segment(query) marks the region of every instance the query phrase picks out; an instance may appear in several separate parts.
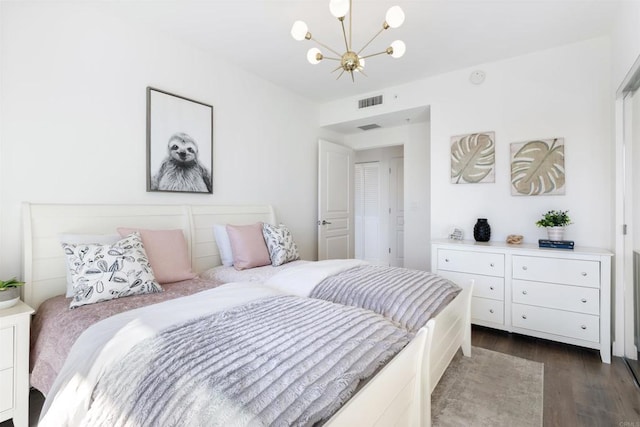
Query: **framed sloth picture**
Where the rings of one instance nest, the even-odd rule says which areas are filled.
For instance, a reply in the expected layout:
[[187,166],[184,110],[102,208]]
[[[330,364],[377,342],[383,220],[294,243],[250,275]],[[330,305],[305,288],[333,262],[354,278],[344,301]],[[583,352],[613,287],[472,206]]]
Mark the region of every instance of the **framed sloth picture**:
[[213,193],[213,106],[147,86],[147,191],[160,192]]

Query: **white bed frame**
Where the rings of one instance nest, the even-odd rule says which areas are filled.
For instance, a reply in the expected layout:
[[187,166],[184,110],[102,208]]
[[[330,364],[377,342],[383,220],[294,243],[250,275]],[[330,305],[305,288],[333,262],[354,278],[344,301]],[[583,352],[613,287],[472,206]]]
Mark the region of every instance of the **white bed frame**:
[[[211,205],[97,205],[37,204],[23,203],[23,261],[24,301],[35,309],[46,299],[66,292],[66,276],[64,256],[59,241],[59,234],[114,234],[117,227],[157,229],[182,229],[187,241],[193,270],[198,273],[221,264],[219,252],[215,242],[212,224],[248,224],[260,221],[275,224],[275,212],[269,205],[243,205],[233,206]],[[358,425],[367,426],[430,426],[430,395],[459,348],[469,357],[471,349],[470,306],[472,285],[461,284],[463,291],[418,333],[411,343],[407,346],[333,416],[326,425],[337,427]]]

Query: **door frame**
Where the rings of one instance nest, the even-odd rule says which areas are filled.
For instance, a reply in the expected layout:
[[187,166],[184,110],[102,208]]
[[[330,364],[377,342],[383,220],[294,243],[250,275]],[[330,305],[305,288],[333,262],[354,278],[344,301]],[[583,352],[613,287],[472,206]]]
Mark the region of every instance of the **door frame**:
[[632,145],[631,122],[632,113],[631,104],[631,95],[640,87],[640,57],[638,57],[626,76],[616,93],[615,104],[615,160],[616,164],[615,219],[615,251],[617,255],[615,259],[615,306],[613,354],[635,359],[638,353],[634,341],[634,324],[633,303],[634,299],[633,280],[633,244],[632,237],[634,232],[623,233],[625,225],[628,231],[633,229],[631,210],[631,190],[632,180],[630,176],[632,157],[631,149]]

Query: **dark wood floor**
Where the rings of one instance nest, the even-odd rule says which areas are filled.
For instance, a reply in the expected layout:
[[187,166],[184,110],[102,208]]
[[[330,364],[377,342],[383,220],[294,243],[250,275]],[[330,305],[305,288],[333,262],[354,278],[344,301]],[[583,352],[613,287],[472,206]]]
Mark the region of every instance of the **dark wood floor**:
[[640,427],[640,389],[635,384],[631,373],[622,358],[614,357],[610,365],[601,363],[598,351],[562,344],[540,339],[474,326],[472,336],[472,345],[539,362],[544,363],[544,425],[549,427],[562,426],[595,426]]
[[[623,359],[614,357],[610,365],[601,363],[599,355],[597,351],[485,328],[473,326],[472,345],[539,362],[544,363],[544,423],[546,427],[600,426],[623,427],[640,427],[640,389],[635,384],[632,376]],[[35,390],[31,392],[30,425],[35,427],[42,403],[41,394]],[[12,427],[11,421],[0,423],[0,427]]]

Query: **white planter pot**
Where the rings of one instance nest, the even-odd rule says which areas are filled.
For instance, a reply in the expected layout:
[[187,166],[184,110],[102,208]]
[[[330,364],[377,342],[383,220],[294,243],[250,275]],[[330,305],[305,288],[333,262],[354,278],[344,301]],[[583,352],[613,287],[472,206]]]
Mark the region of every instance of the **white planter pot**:
[[15,287],[11,287],[4,290],[0,290],[0,309],[8,308],[13,306],[19,302],[20,296],[20,289]]
[[565,227],[557,226],[555,227],[547,227],[548,237],[549,240],[555,240],[553,241],[563,240],[564,236]]

